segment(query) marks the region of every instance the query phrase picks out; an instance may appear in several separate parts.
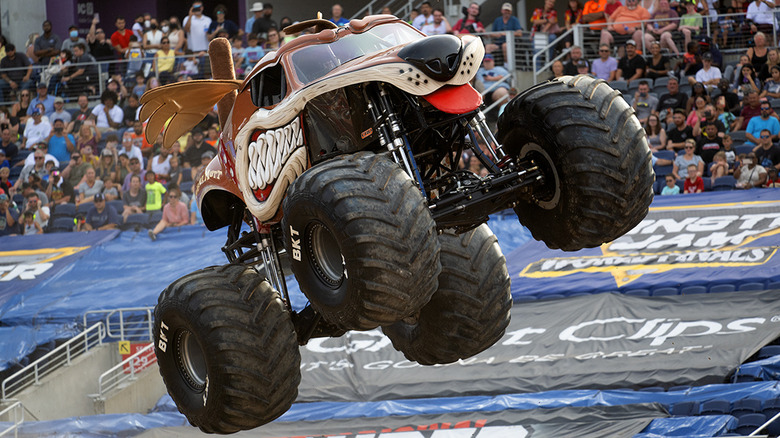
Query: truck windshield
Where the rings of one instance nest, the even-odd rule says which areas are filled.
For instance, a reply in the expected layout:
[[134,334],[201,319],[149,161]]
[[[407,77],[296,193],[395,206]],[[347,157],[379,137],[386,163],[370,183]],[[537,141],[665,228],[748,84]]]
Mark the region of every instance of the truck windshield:
[[320,78],[339,66],[353,59],[374,53],[405,43],[420,39],[425,37],[403,24],[378,25],[365,32],[357,34],[351,34],[327,44],[320,44],[303,48],[292,54],[291,60],[300,81],[304,84],[308,84]]

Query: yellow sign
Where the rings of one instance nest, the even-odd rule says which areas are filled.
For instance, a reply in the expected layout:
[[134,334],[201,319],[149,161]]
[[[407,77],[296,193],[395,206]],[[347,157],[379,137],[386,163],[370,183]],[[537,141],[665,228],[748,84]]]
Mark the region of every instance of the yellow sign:
[[130,354],[130,342],[128,341],[121,341],[118,343],[119,347],[119,354],[121,355],[125,355]]

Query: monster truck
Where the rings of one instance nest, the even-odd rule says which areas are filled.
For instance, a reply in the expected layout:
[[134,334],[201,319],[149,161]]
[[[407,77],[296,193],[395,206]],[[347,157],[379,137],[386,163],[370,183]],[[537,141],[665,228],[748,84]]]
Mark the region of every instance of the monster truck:
[[[561,78],[531,87],[509,103],[499,120],[495,137],[481,111],[482,98],[469,83],[481,64],[485,48],[478,37],[426,36],[393,16],[380,15],[353,21],[341,28],[319,18],[289,27],[288,34],[313,26],[314,30],[265,55],[243,81],[235,80],[228,42],[216,39],[209,48],[213,79],[173,84],[148,91],[142,98],[141,120],[147,120],[146,135],[152,141],[162,132],[166,148],[196,124],[217,103],[222,129],[217,155],[198,177],[194,188],[205,225],[211,230],[227,227],[226,265],[202,269],[180,278],[162,292],[155,310],[154,344],[162,377],[172,398],[191,423],[206,432],[229,433],[262,425],[283,414],[295,399],[301,376],[299,347],[314,337],[337,337],[349,330],[382,329],[397,350],[420,364],[445,364],[475,355],[501,338],[509,322],[512,302],[505,259],[486,221],[491,213],[512,208],[534,237],[552,248],[575,250],[611,241],[634,227],[648,212],[653,176],[649,149],[642,127],[621,95],[603,81],[584,76]],[[310,303],[300,311],[292,308],[284,277],[292,273]],[[459,167],[463,153],[469,149],[489,171],[482,177]]]

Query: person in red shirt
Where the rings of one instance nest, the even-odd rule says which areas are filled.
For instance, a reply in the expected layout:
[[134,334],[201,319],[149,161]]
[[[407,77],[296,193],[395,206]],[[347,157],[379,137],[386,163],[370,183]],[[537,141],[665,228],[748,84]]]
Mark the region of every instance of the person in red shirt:
[[688,166],[688,176],[684,182],[684,193],[699,193],[703,192],[704,188],[703,180],[698,174],[698,169],[696,165],[692,164]]
[[129,46],[130,38],[133,34],[132,30],[125,28],[126,23],[123,17],[117,17],[115,21],[115,25],[117,29],[111,36],[111,43],[117,53],[119,58],[123,58]]

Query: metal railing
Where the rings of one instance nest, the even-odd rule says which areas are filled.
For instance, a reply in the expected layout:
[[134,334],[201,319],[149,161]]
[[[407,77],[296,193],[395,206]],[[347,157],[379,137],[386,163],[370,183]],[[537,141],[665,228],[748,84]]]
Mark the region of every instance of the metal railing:
[[90,327],[84,331],[7,378],[2,382],[1,389],[2,400],[6,400],[29,386],[39,383],[41,378],[64,366],[69,366],[75,358],[102,344],[107,334],[102,321]]
[[24,421],[24,407],[20,401],[15,401],[9,406],[1,411],[0,412],[0,418],[8,416],[13,418],[10,425],[4,429],[0,429],[0,437],[5,436],[12,432],[14,433],[14,437],[18,437],[18,431],[19,427]]
[[[530,66],[534,73],[534,82],[537,83],[539,75],[544,72],[548,72],[553,62],[564,57],[569,50],[562,50],[560,54],[550,59],[542,66],[538,66],[538,59],[547,55],[550,50],[555,48],[567,35],[573,35],[574,45],[582,46],[584,58],[591,59],[598,56],[599,35],[600,31],[593,32],[588,29],[594,24],[577,24],[550,43],[545,46],[537,43],[532,45],[531,50],[537,53],[533,54],[534,61]],[[745,53],[753,34],[747,34],[742,31],[741,23],[745,21],[746,13],[735,13],[733,14],[719,14],[719,18],[732,21],[737,28],[735,33],[730,31],[727,41],[728,46],[718,48],[724,54],[732,52]],[[713,29],[717,26],[718,34],[722,33],[720,20],[712,24],[710,16],[702,15],[703,24],[699,33],[692,35],[691,40],[694,41],[703,35],[713,38]],[[653,27],[656,22],[679,21],[679,18],[672,20],[663,19],[659,20],[632,20],[632,23],[638,23],[641,34],[641,41],[637,41],[639,50],[644,46],[644,38],[649,28]],[[682,44],[683,37],[681,31],[673,30],[672,36],[681,54],[687,50]],[[775,46],[773,42],[778,42],[778,26],[774,25],[772,29],[772,33],[767,35],[767,47],[771,48]],[[626,40],[630,38],[630,34],[623,36]],[[650,53],[646,50],[642,53],[646,56]],[[772,12],[780,15],[780,11],[776,10]],[[653,35],[654,39],[659,40],[658,36]],[[776,17],[775,22],[779,22]],[[612,48],[616,48],[615,43]],[[518,48],[523,46],[518,44]]]
[[107,337],[113,340],[143,342],[152,340],[153,328],[153,313],[154,307],[134,307],[109,310],[96,310],[86,312],[83,317],[83,324],[85,326],[95,320],[95,316],[100,315],[97,319],[104,324]]
[[103,399],[111,391],[128,382],[131,382],[137,379],[137,374],[143,371],[153,364],[157,361],[154,350],[154,344],[151,343],[146,346],[118,364],[101,374],[98,380],[98,393],[90,395],[95,399]]

